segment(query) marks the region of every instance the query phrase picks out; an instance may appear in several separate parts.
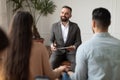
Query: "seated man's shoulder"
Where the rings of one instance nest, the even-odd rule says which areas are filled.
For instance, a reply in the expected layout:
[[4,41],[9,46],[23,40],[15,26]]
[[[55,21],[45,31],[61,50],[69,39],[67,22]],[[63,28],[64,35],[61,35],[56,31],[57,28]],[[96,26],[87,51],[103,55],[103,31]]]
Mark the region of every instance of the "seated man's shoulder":
[[70,21],[71,25],[72,24],[78,25],[76,24],[78,23]]
[[78,28],[78,24],[74,22],[72,22],[70,20],[70,25],[75,27]]

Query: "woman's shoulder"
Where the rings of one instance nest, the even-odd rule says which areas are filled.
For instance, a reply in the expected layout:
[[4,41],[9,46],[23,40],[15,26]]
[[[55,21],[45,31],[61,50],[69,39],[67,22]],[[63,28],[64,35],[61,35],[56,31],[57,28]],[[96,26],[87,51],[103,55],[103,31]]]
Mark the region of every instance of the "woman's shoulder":
[[32,50],[35,52],[46,52],[47,50],[44,44],[38,41],[33,40],[32,46]]
[[48,54],[46,49],[44,45],[45,44],[43,44],[39,42],[33,41],[33,43],[31,49],[31,58],[38,59],[41,57],[42,57]]
[[42,47],[40,48],[44,47],[43,48],[45,47],[44,44],[39,41],[33,40],[32,47]]

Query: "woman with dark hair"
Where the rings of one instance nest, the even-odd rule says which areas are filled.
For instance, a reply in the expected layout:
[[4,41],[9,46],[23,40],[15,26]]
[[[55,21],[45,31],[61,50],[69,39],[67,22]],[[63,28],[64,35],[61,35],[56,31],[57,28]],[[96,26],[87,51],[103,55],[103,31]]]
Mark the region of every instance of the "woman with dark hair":
[[33,40],[32,37],[32,33],[33,19],[32,15],[28,12],[22,11],[18,11],[14,16],[12,22],[10,26],[10,31],[9,35],[10,39],[10,46],[8,50],[5,70],[6,70],[5,72],[6,80],[34,80],[34,77],[40,75],[40,76],[44,76],[44,75],[49,77],[51,79],[49,80],[53,80],[58,77],[59,77],[61,73],[66,67],[67,66],[61,66],[58,68],[54,70],[52,70],[52,69],[49,62],[49,56],[47,50],[43,44],[39,42]]
[[2,78],[3,74],[3,64],[5,57],[6,50],[9,44],[9,41],[7,36],[4,31],[0,28],[0,80],[4,80],[2,79],[3,77]]

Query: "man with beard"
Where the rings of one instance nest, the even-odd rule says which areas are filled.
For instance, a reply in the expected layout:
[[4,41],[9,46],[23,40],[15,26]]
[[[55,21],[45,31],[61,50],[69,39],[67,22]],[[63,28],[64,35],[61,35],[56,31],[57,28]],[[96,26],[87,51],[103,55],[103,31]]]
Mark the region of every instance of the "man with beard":
[[50,61],[53,68],[54,69],[59,66],[60,66],[62,62],[68,60],[71,64],[71,70],[74,71],[75,65],[75,56],[77,47],[82,43],[81,38],[80,30],[77,24],[73,22],[72,23],[69,19],[71,18],[72,9],[68,6],[63,6],[60,14],[60,19],[62,19],[58,22],[53,24],[52,29],[50,41],[51,41],[51,46],[52,54],[50,58]]
[[80,46],[78,48],[76,54],[76,63],[75,72],[73,73],[70,71],[68,71],[69,76],[70,74],[71,80],[120,80],[120,40],[119,40],[112,36],[108,33],[108,29],[111,22],[111,15],[109,11],[106,9],[101,7],[93,10],[92,15],[92,28],[94,35],[92,38]]

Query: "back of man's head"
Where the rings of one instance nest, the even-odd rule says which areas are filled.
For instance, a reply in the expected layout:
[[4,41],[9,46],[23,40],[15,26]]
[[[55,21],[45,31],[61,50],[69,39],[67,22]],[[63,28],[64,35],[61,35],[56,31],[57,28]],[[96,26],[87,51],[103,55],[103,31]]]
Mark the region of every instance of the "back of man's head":
[[100,26],[97,26],[103,29],[107,29],[111,22],[111,15],[109,11],[107,9],[100,7],[101,8],[97,8],[93,10],[92,15],[92,19],[96,21],[98,23],[96,24]]

